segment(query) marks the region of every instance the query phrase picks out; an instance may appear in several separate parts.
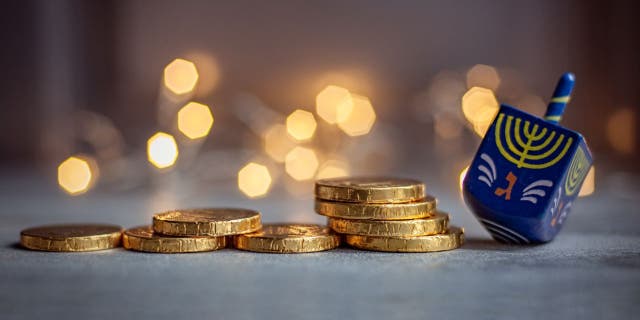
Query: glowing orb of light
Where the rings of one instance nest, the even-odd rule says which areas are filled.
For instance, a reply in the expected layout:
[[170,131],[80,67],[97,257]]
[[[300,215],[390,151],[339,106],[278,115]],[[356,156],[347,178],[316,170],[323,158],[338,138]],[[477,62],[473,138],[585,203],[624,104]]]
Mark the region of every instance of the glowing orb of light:
[[585,179],[581,188],[578,195],[580,197],[585,197],[591,195],[595,192],[595,166],[591,166],[591,167],[585,178]]
[[303,141],[311,139],[313,136],[317,127],[317,124],[314,117],[312,113],[302,110],[298,109],[293,112],[288,116],[286,120],[286,124],[287,132],[295,139],[299,141]]
[[295,144],[290,136],[287,132],[286,126],[279,124],[275,124],[266,131],[264,135],[264,144],[265,152],[274,160],[281,163],[285,161],[285,158],[288,152],[295,147]]
[[285,171],[294,179],[300,181],[312,179],[317,171],[319,164],[316,154],[312,149],[301,147],[295,147],[285,156]]
[[167,88],[175,94],[179,95],[188,93],[192,91],[196,85],[199,77],[198,72],[194,63],[190,61],[178,58],[174,60],[165,67],[164,72],[164,83]]
[[177,143],[172,135],[162,132],[158,132],[148,139],[147,144],[147,151],[148,161],[156,167],[161,169],[171,167],[176,162],[179,153]]
[[350,93],[347,89],[333,85],[329,85],[322,90],[316,97],[316,111],[319,116],[327,122],[331,124],[334,124],[338,122],[338,109],[350,110],[353,104],[352,98]]
[[462,107],[465,118],[470,122],[475,131],[479,136],[483,137],[498,111],[499,109],[499,104],[493,92],[489,89],[478,87],[472,87],[466,92],[462,98]]
[[467,173],[469,169],[469,166],[468,166],[461,170],[461,171],[459,175],[459,190],[462,191],[463,187],[463,183]]
[[368,134],[376,120],[376,113],[371,103],[367,97],[356,95],[352,95],[352,107],[350,110],[343,108],[339,108],[337,119],[339,119],[338,125],[341,130],[350,136],[359,136]]
[[198,139],[207,136],[211,129],[214,122],[213,116],[208,106],[195,102],[189,102],[178,111],[178,129],[186,136],[191,139]]
[[58,184],[63,190],[72,195],[78,195],[84,193],[89,190],[94,181],[95,176],[88,159],[81,157],[72,156],[63,161],[57,168],[57,172]]
[[250,162],[238,171],[238,186],[239,190],[249,197],[254,198],[266,195],[272,183],[272,177],[267,167],[253,162]]
[[477,64],[468,70],[466,77],[467,87],[471,87],[478,86],[486,88],[493,90],[497,90],[500,84],[501,80],[496,68],[488,65],[481,64]]

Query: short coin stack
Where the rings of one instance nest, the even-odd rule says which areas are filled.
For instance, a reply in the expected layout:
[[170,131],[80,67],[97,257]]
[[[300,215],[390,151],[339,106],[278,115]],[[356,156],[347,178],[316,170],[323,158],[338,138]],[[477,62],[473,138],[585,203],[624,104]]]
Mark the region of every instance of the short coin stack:
[[257,252],[282,253],[301,253],[321,251],[332,249],[340,246],[340,236],[325,226],[306,224],[274,224],[262,225],[260,212],[244,209],[210,208],[199,209],[174,210],[154,215],[152,226],[144,226],[123,230],[120,226],[92,224],[78,225],[53,225],[26,229],[21,232],[21,244],[26,248],[34,250],[64,252],[75,252],[111,249],[121,246],[129,250],[156,253],[183,253],[213,251],[233,245],[238,249]]
[[219,249],[232,244],[238,249],[258,252],[283,253],[299,253],[321,251],[336,248],[339,244],[339,237],[329,229],[316,225],[278,224],[262,225],[260,214],[256,211],[244,209],[235,209],[214,208],[210,209],[175,210],[158,214],[153,217],[153,227],[142,227],[126,230],[123,235],[123,246],[127,249],[150,252],[162,252],[166,253],[211,251]]
[[244,209],[214,208],[210,209],[196,209],[174,210],[154,215],[152,226],[139,227],[125,230],[123,234],[123,246],[127,249],[147,252],[170,253],[178,253],[212,251],[226,247],[229,241],[227,237],[257,231],[262,227],[260,213],[256,211]]
[[448,214],[436,210],[436,199],[425,194],[425,185],[418,181],[406,179],[372,178],[342,178],[316,181],[315,189],[315,209],[317,213],[328,217],[328,226],[338,233],[345,235],[346,242],[353,247],[368,250],[394,252],[425,252],[451,250],[460,247],[464,240],[464,232],[462,228],[448,226],[449,218]]

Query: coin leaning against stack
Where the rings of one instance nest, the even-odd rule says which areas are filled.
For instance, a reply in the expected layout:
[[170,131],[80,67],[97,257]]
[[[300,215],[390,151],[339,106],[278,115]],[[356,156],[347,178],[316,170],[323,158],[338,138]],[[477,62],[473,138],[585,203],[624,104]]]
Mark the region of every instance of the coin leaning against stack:
[[464,241],[464,229],[456,227],[449,227],[449,215],[436,209],[436,199],[426,194],[424,183],[415,180],[390,178],[341,178],[316,181],[315,186],[315,211],[319,214],[327,217],[329,227],[339,234],[344,234],[346,242],[354,248],[375,251],[398,252],[426,252],[452,250],[461,246]]

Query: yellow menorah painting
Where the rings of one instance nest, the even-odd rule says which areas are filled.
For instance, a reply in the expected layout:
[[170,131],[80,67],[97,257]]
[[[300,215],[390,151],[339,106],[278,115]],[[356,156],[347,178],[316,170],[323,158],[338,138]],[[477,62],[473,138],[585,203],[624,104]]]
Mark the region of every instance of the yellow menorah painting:
[[589,170],[590,166],[589,162],[582,148],[578,148],[578,149],[572,160],[568,170],[567,175],[565,182],[565,189],[566,195],[572,195],[578,190],[581,183],[585,177]]
[[[505,117],[505,113],[500,113],[496,121],[495,132],[496,145],[503,157],[520,168],[539,169],[547,168],[555,164],[565,156],[571,146],[573,141],[572,137],[567,137],[563,134],[556,134],[556,131],[543,127],[542,130],[538,124],[531,125],[530,121],[524,121],[520,118],[516,118],[510,115]],[[504,129],[504,142],[502,135]]]

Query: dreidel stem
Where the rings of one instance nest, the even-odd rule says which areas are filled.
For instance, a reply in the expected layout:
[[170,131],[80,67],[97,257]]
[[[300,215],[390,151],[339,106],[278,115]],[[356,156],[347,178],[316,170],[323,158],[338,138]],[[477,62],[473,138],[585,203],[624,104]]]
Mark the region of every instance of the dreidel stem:
[[563,74],[559,80],[545,114],[544,116],[545,120],[552,123],[557,124],[561,121],[565,108],[570,99],[571,93],[575,83],[575,77],[573,73],[568,72]]

